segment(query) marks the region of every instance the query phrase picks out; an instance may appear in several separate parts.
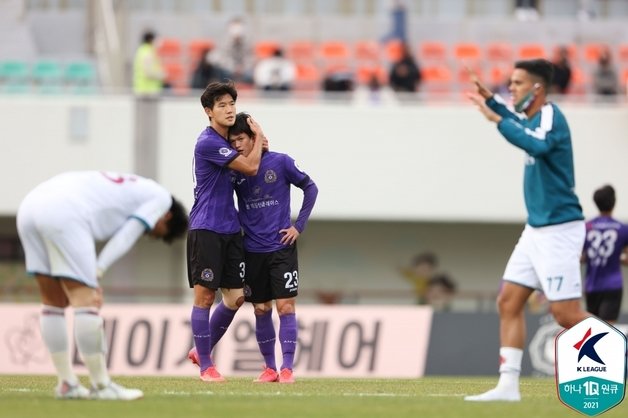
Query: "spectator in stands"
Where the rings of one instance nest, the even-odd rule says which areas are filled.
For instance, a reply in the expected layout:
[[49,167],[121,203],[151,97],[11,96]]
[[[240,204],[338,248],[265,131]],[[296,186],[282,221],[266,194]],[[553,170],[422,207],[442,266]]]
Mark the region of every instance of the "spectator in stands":
[[429,280],[425,294],[425,302],[437,311],[447,311],[451,310],[451,303],[455,295],[457,289],[457,285],[450,277],[450,276],[444,273],[437,274]]
[[255,67],[254,72],[254,84],[259,89],[267,91],[287,91],[292,89],[296,76],[296,66],[292,61],[284,57],[282,48],[277,48],[271,57],[260,60]]
[[226,72],[220,65],[216,53],[208,48],[201,53],[199,62],[192,76],[191,84],[191,88],[196,89],[205,89],[210,82],[224,80],[227,76]]
[[136,51],[133,66],[133,89],[135,94],[143,96],[154,96],[158,95],[162,92],[166,78],[165,74],[155,47],[153,44],[155,39],[155,32],[148,30],[142,36],[142,42]]
[[247,42],[244,31],[244,24],[240,17],[236,17],[230,21],[227,30],[227,42],[221,54],[222,65],[225,70],[229,73],[228,77],[232,80],[236,82],[252,83],[252,74],[254,51]]
[[602,95],[616,95],[619,91],[619,82],[618,75],[612,63],[612,57],[610,51],[607,49],[603,49],[600,54],[597,67],[594,72],[593,77],[593,85],[595,94]]
[[518,20],[523,21],[535,21],[539,19],[538,4],[538,0],[515,0],[515,16]]
[[438,257],[433,253],[428,251],[416,255],[412,260],[411,265],[401,270],[401,273],[404,279],[408,281],[413,285],[417,304],[421,305],[426,303],[426,294],[429,282],[435,277],[436,270],[438,266]]
[[552,64],[554,68],[554,76],[550,88],[550,92],[556,94],[567,94],[570,86],[572,70],[569,61],[568,51],[566,47],[562,46],[558,49],[555,59]]
[[391,11],[392,27],[389,33],[386,34],[381,41],[385,43],[394,40],[398,40],[405,43],[407,40],[407,9],[403,1],[399,0],[393,0]]
[[348,92],[354,90],[354,84],[353,75],[349,72],[343,69],[334,69],[327,74],[323,80],[323,91],[328,92]]
[[[42,336],[57,372],[58,380],[55,396],[59,399],[79,399],[134,400],[144,396],[141,390],[122,387],[111,380],[107,370],[106,341],[100,309],[103,303],[102,292],[99,283],[108,267],[130,250],[134,243],[144,234],[170,242],[185,235],[188,223],[187,211],[167,190],[152,180],[135,175],[90,171],[59,174],[36,187],[21,202],[17,216],[17,228],[25,254],[27,271],[34,276],[39,288],[42,305],[40,324]],[[72,369],[65,312],[70,305],[74,312],[74,335],[77,348],[88,370],[92,386],[91,391],[83,387]],[[95,241],[108,241],[97,255]]]
[[395,91],[400,92],[415,92],[420,84],[421,78],[421,72],[419,66],[413,56],[407,44],[402,44],[402,54],[399,60],[392,64],[389,76],[390,87]]

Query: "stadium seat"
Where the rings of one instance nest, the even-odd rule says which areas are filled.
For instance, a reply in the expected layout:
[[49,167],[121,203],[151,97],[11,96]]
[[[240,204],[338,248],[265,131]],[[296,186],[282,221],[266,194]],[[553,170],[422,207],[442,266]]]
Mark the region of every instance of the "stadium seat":
[[321,78],[321,74],[318,68],[314,65],[310,63],[296,63],[296,73],[295,88],[307,90],[308,89],[318,89],[320,84]]
[[486,56],[489,61],[496,62],[511,63],[513,60],[513,48],[510,43],[502,42],[493,42],[486,45]]
[[26,62],[13,60],[0,62],[0,89],[6,93],[24,93],[30,91],[29,70],[29,66]]
[[280,43],[275,41],[257,41],[254,47],[255,55],[256,59],[261,59],[269,57],[273,55],[277,49],[281,47]]
[[159,56],[163,59],[178,59],[181,54],[181,41],[177,39],[164,37],[159,40],[157,48],[157,52]]
[[57,94],[62,92],[63,80],[63,71],[60,63],[56,61],[45,60],[36,62],[32,67],[31,76],[37,87],[37,91],[41,93],[46,93]]
[[598,62],[601,51],[608,47],[603,44],[593,43],[585,44],[583,48],[584,52],[583,56],[585,61],[590,64],[594,64]]
[[374,41],[359,41],[354,44],[354,56],[356,60],[363,61],[369,61],[376,62],[380,59],[381,53],[380,47],[378,43]]
[[628,64],[628,43],[626,44],[620,44],[617,49],[617,58],[619,62],[624,64]]
[[66,64],[64,72],[64,81],[70,86],[70,90],[76,93],[91,93],[96,89],[97,81],[97,72],[93,63],[85,61],[74,61]]
[[187,45],[189,59],[195,66],[201,58],[201,55],[204,51],[213,49],[215,45],[214,42],[208,39],[194,39],[189,41]]
[[388,75],[386,70],[384,67],[375,65],[364,65],[362,66],[358,66],[356,70],[356,79],[359,84],[367,85],[371,81],[373,77],[376,77],[379,83],[383,85],[387,83],[388,79]]
[[287,56],[296,62],[300,62],[314,60],[316,57],[316,48],[314,43],[310,41],[301,40],[299,41],[294,41],[288,44],[287,51]]
[[451,71],[447,65],[434,65],[430,66],[425,66],[421,68],[421,73],[422,77],[421,88],[422,89],[434,92],[445,92],[451,90],[452,86],[453,76]]
[[[460,66],[457,71],[457,82],[461,85],[463,89],[471,88],[472,87],[469,74],[465,66]],[[477,66],[471,66],[472,70],[473,70],[480,80],[484,81],[484,77],[483,73],[482,68],[476,65]]]
[[587,86],[590,84],[590,78],[586,72],[580,67],[572,66],[571,71],[572,69],[571,76],[570,85],[568,90],[568,94],[582,94],[586,93]]
[[392,40],[387,42],[384,48],[385,52],[385,57],[388,61],[393,62],[398,61],[401,56],[403,48],[403,43],[398,40]]
[[481,50],[480,46],[474,43],[469,42],[457,43],[453,48],[454,50],[454,57],[459,61],[474,63],[478,61],[482,58]]
[[419,58],[423,61],[431,61],[444,62],[448,59],[447,52],[447,48],[445,44],[441,42],[435,41],[425,41],[420,44],[419,49]]
[[186,77],[183,65],[177,62],[169,62],[164,64],[164,70],[166,73],[166,79],[168,83],[172,86],[181,86],[185,85]]
[[489,69],[488,76],[488,81],[493,89],[499,86],[506,85],[508,84],[510,75],[512,71],[512,68],[503,64],[502,65],[496,64]]
[[545,47],[541,44],[533,43],[526,43],[528,44],[523,44],[519,46],[518,53],[518,58],[525,60],[537,58],[547,58]]
[[319,48],[321,57],[326,60],[345,60],[349,58],[349,49],[346,43],[342,41],[327,41],[321,43]]

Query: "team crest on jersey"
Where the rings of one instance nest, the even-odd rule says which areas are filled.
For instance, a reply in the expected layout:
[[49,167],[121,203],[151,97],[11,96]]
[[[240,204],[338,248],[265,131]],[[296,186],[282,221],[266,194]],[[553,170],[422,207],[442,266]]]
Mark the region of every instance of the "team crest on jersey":
[[219,150],[219,154],[225,157],[230,156],[233,151],[232,149],[225,147],[221,147]]
[[201,273],[201,280],[205,281],[209,281],[209,282],[213,281],[214,277],[214,273],[213,272],[210,268],[205,268]]
[[264,181],[267,183],[272,183],[276,181],[277,179],[277,175],[272,169],[268,169],[270,170],[267,170],[264,176]]

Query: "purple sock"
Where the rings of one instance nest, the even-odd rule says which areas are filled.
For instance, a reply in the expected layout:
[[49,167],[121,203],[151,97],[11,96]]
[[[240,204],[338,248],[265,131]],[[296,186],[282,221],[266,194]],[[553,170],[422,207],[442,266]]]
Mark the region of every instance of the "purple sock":
[[266,367],[276,370],[275,351],[275,346],[276,336],[274,326],[272,320],[272,308],[271,310],[261,315],[256,315],[256,337],[261,354],[263,355]]
[[210,343],[211,339],[209,323],[209,315],[210,309],[193,306],[191,317],[191,327],[194,340],[200,363],[200,368],[201,372],[205,370],[209,367],[213,366],[210,356]]
[[294,357],[297,341],[297,323],[295,314],[286,314],[279,316],[280,321],[279,336],[283,357],[283,362],[281,369],[287,368],[292,370],[293,366]]
[[221,302],[217,306],[209,321],[209,326],[211,337],[211,343],[210,350],[213,350],[215,346],[225,333],[232,321],[237,311],[238,310],[232,310],[228,308]]

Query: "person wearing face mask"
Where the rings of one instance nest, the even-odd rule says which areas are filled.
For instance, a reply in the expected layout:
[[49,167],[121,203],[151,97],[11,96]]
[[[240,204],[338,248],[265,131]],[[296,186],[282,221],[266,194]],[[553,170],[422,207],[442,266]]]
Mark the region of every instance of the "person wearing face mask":
[[549,302],[551,313],[558,324],[568,329],[591,315],[581,308],[582,291],[579,261],[585,238],[585,223],[579,200],[574,191],[575,183],[573,155],[570,130],[566,118],[556,104],[547,101],[547,91],[553,76],[553,65],[544,58],[517,62],[510,78],[509,90],[514,104],[514,112],[507,107],[505,102],[499,95],[495,95],[471,72],[471,79],[477,89],[477,93],[468,93],[469,98],[489,121],[495,123],[500,134],[510,143],[526,152],[524,179],[524,195],[528,216],[525,228],[506,266],[497,301],[500,323],[500,377],[496,387],[482,394],[464,397],[468,401],[520,401],[519,378],[525,340],[525,324],[524,309],[527,301],[535,290],[541,290]]
[[604,49],[600,54],[598,65],[593,74],[593,82],[595,94],[610,96],[618,94],[619,90],[619,82],[617,73],[612,63],[611,55],[609,49]]
[[214,81],[222,81],[227,78],[226,71],[220,66],[216,51],[208,48],[201,53],[199,62],[192,76],[190,87],[193,89],[205,89],[208,85],[210,83]]

